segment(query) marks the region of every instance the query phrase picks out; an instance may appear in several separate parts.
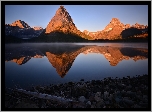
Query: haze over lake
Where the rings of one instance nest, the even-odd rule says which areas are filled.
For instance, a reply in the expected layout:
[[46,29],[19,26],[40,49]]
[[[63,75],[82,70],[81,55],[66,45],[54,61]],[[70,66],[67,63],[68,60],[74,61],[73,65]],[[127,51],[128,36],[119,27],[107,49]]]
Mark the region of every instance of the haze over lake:
[[33,85],[45,85],[65,83],[70,81],[75,82],[79,82],[82,78],[84,81],[95,80],[101,80],[107,77],[111,77],[115,78],[116,77],[120,78],[128,76],[132,77],[138,75],[148,74],[148,43],[24,43],[22,44],[5,44],[5,86],[12,88],[16,86],[23,88],[27,88]]

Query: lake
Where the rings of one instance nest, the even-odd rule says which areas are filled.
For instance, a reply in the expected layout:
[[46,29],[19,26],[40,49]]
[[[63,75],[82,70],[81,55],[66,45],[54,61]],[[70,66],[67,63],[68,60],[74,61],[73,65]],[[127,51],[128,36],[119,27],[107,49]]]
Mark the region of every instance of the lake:
[[95,80],[101,80],[107,77],[115,78],[116,77],[120,78],[128,76],[132,77],[138,75],[148,74],[148,43],[23,43],[21,44],[5,44],[5,87],[10,88],[14,88],[15,86],[26,89],[32,86],[41,85],[59,84],[69,82],[77,82],[84,78],[84,81]]

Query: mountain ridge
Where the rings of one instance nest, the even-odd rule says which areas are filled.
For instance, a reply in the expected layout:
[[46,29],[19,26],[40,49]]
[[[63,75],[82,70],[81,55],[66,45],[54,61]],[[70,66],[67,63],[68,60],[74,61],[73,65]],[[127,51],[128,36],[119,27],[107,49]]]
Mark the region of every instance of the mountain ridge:
[[41,33],[43,30],[43,28],[41,27],[33,27],[33,28],[28,25],[25,21],[19,20],[17,20],[11,24],[5,24],[5,37],[9,36],[13,36],[14,38],[16,37],[22,39],[27,38],[25,39],[30,39],[34,37],[38,37]]
[[[117,18],[112,18],[110,22],[103,30],[95,32],[90,32],[86,30],[82,31],[86,34],[94,38],[95,39],[110,39],[108,40],[120,39],[124,38],[124,35],[121,33],[124,31],[127,31],[127,32],[127,34],[131,32],[132,32],[132,34],[127,36],[128,37],[132,36],[139,35],[139,37],[144,36],[142,37],[147,37],[142,35],[142,34],[147,31],[148,31],[148,27],[147,25],[143,26],[145,25],[141,25],[137,23],[135,23],[135,25],[125,24],[121,23],[121,21]],[[127,30],[129,29],[134,29],[130,31],[128,31]]]
[[[128,38],[132,38],[136,37],[147,38],[148,36],[148,26],[140,25],[139,23],[135,23],[134,25],[120,23],[122,22],[117,18],[112,18],[108,25],[102,30],[100,31],[94,32],[90,32],[86,30],[85,30],[82,32],[78,29],[74,23],[72,18],[66,9],[61,5],[57,10],[46,27],[46,28],[42,30],[42,27],[37,28],[39,27],[32,28],[26,23],[24,21],[18,20],[9,25],[5,25],[5,33],[11,35],[16,36],[15,34],[21,30],[27,28],[35,30],[33,31],[32,31],[31,35],[34,34],[34,31],[40,31],[40,33],[34,37],[39,37],[36,41],[38,40],[43,41],[51,41],[49,42],[60,41],[58,42],[66,41],[70,42],[73,41],[77,41],[98,40],[102,40],[100,39],[107,40],[112,40]],[[12,28],[14,30],[13,31],[9,31],[8,28],[8,26],[11,30],[11,26],[12,27],[15,27],[15,28]],[[28,33],[26,33],[27,37],[29,36]],[[9,33],[11,32],[16,32],[14,33]],[[15,31],[14,29],[17,28],[16,29]]]

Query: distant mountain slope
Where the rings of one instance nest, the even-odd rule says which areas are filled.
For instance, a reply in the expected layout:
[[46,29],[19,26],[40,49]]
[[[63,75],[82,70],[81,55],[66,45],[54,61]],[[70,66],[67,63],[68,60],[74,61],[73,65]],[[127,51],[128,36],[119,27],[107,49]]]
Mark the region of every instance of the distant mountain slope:
[[103,29],[105,30],[94,32],[90,32],[86,30],[82,31],[86,34],[92,37],[94,39],[92,40],[97,39],[105,39],[112,40],[126,38],[133,36],[131,37],[141,37],[145,38],[147,36],[149,35],[142,35],[146,33],[144,32],[147,32],[146,34],[148,34],[147,30],[148,32],[148,26],[141,25],[137,23],[134,25],[130,26],[130,24],[128,24],[124,25],[123,22],[122,24],[118,18],[112,18],[112,19],[108,25]]
[[43,29],[44,28],[38,27],[31,28],[26,22],[19,20],[16,21],[11,24],[6,24],[5,27],[5,33],[6,37],[15,37],[23,39],[26,39],[24,38],[29,39],[35,37],[37,37],[42,33]]

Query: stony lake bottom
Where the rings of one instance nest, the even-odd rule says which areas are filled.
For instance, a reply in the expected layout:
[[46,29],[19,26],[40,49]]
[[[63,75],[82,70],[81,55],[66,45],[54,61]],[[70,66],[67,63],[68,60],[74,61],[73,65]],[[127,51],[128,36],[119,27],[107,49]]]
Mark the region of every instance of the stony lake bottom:
[[[20,92],[24,93],[22,89],[34,91],[36,90],[43,94],[43,93],[57,96],[61,96],[65,98],[69,98],[73,97],[73,100],[79,101],[82,103],[68,104],[63,105],[60,107],[70,107],[74,108],[79,107],[85,108],[89,106],[91,108],[99,108],[108,107],[117,108],[125,107],[132,108],[147,107],[147,100],[139,103],[139,98],[142,99],[148,99],[148,84],[147,86],[148,80],[148,43],[23,43],[21,44],[5,44],[5,88],[18,88]],[[127,99],[123,99],[124,104],[120,105],[115,105],[113,104],[109,106],[110,102],[106,99],[106,95],[109,98],[114,98],[114,102],[120,103],[122,100],[122,95]],[[140,94],[136,96],[140,97],[133,100],[128,98],[128,95],[134,98],[135,94],[139,89],[144,91]],[[127,77],[131,80],[128,80],[123,77]],[[117,81],[114,79],[117,79],[118,84],[113,82]],[[107,89],[112,87],[112,91]],[[132,92],[132,87],[136,88]],[[50,106],[50,104],[47,107],[45,102],[45,108]],[[35,89],[31,90],[31,87],[34,87]],[[41,106],[36,105],[36,107],[43,107]],[[138,102],[134,104],[135,100]],[[121,87],[118,89],[119,85]],[[55,106],[52,104],[53,108]],[[117,88],[113,87],[117,86]],[[48,91],[51,89],[52,91]],[[124,91],[128,91],[127,93]]]

